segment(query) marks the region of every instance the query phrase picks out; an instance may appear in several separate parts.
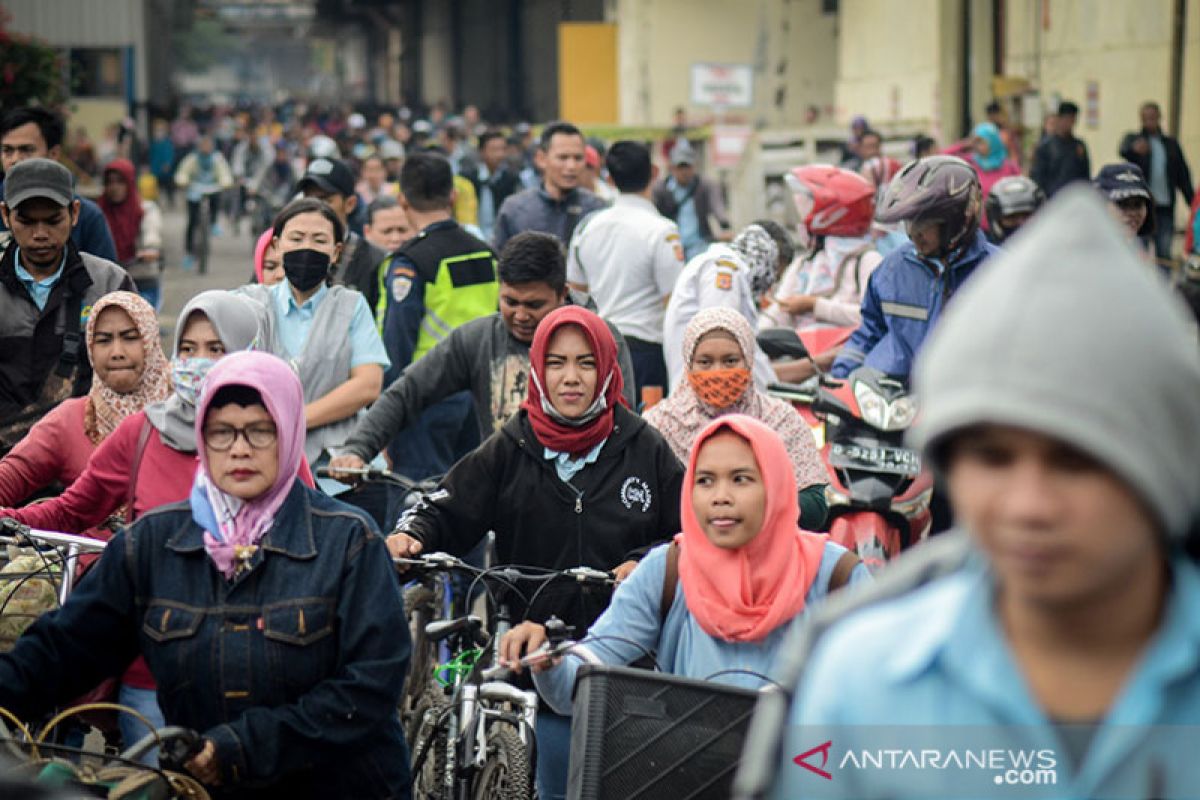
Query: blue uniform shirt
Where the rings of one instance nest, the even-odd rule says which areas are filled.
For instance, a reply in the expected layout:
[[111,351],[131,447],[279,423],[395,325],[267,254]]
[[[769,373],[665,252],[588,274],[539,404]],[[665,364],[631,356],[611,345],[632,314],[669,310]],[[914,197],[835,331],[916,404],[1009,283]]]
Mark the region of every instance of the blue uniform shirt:
[[29,293],[34,302],[40,310],[44,310],[52,290],[61,278],[65,267],[66,259],[66,253],[64,252],[62,261],[57,271],[47,278],[38,280],[22,266],[20,259],[20,251],[18,246],[14,254],[15,274]]
[[[315,294],[301,305],[297,305],[289,284],[285,279],[271,288],[279,339],[290,357],[296,358],[302,353],[317,309],[321,303],[328,295],[328,288],[322,285]],[[389,365],[388,357],[364,298],[360,296],[348,334],[351,342],[351,369],[366,364],[379,364],[386,370]]]

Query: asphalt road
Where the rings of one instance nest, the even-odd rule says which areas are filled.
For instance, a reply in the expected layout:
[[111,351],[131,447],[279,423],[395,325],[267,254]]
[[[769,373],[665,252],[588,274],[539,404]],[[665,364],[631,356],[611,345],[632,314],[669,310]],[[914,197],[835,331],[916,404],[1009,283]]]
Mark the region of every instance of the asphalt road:
[[164,207],[163,235],[166,257],[166,267],[163,276],[163,301],[160,316],[160,323],[166,343],[172,342],[175,322],[184,305],[196,294],[207,289],[231,289],[253,280],[253,248],[258,231],[252,236],[245,221],[236,233],[224,215],[220,219],[221,235],[210,239],[211,247],[207,274],[201,275],[194,270],[183,270],[184,241],[186,225],[185,203],[178,196],[175,210]]

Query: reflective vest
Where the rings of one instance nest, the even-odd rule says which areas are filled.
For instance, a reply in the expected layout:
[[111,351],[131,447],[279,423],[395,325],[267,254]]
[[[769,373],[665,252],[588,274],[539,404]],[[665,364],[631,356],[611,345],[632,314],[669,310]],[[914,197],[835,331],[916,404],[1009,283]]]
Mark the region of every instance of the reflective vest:
[[412,262],[425,282],[424,303],[425,309],[413,358],[414,363],[459,326],[474,319],[495,313],[498,307],[497,261],[493,252],[486,244],[456,225],[437,226],[423,231],[397,251]]

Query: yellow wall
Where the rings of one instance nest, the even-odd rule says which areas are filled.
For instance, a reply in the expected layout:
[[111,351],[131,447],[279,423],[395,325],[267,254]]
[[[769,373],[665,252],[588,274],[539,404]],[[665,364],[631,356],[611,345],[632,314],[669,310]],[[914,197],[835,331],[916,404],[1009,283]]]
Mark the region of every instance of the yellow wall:
[[[622,125],[670,125],[675,107],[685,106],[692,122],[705,122],[711,109],[690,105],[690,67],[698,62],[751,64],[755,67],[755,107],[730,111],[750,121],[773,126],[802,124],[806,108],[811,104],[823,109],[832,104],[832,87],[837,65],[836,15],[821,13],[821,0],[616,0],[614,17],[618,24],[619,120]],[[776,104],[777,92],[782,88],[782,101]]]
[[559,28],[559,112],[561,117],[577,124],[610,124],[617,119],[618,109],[617,74],[617,31],[615,25],[603,23],[560,23]]

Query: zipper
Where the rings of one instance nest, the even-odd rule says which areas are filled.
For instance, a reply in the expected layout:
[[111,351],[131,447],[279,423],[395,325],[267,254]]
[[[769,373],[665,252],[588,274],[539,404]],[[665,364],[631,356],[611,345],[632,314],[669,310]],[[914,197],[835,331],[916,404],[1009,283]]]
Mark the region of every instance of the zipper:
[[574,510],[576,514],[582,514],[582,496],[577,494]]

